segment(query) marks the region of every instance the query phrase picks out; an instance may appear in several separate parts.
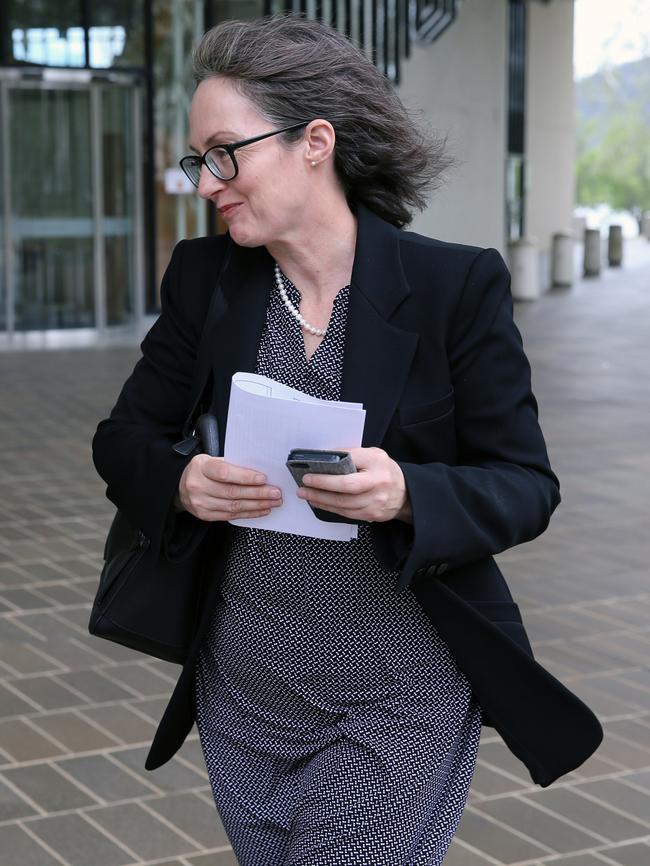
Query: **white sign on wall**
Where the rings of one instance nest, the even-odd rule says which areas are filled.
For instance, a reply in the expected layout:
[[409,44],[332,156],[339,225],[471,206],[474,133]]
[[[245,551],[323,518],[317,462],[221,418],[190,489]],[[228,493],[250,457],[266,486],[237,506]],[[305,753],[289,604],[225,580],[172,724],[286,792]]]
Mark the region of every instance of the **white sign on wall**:
[[194,192],[195,188],[189,179],[180,168],[167,168],[164,173],[164,184],[165,192],[172,195],[185,194],[189,194]]

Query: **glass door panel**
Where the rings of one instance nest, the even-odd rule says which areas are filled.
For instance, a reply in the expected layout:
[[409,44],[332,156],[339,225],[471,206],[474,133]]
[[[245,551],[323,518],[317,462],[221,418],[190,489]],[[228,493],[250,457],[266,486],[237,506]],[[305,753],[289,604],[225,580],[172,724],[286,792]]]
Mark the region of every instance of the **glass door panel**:
[[101,100],[102,130],[101,140],[104,199],[102,226],[104,238],[104,248],[106,291],[106,320],[108,325],[124,324],[132,318],[134,311],[136,265],[135,248],[137,237],[135,223],[135,197],[137,182],[134,173],[133,144],[133,91],[129,88],[102,88]]
[[13,265],[15,329],[19,331],[30,330],[93,327],[95,323],[93,284],[93,203],[89,90],[20,85],[8,89],[11,231],[13,243]]
[[6,331],[8,324],[8,317],[7,313],[8,307],[8,266],[7,253],[9,240],[8,233],[8,221],[6,215],[8,208],[8,188],[9,168],[4,159],[4,152],[7,148],[8,136],[8,125],[6,121],[7,105],[7,91],[4,83],[0,78],[0,333]]

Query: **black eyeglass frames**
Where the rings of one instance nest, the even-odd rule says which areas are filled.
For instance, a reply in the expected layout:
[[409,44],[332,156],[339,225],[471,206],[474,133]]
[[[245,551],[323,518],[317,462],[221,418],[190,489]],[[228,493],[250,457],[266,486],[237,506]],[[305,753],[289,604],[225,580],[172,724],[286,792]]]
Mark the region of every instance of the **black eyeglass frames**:
[[201,156],[193,154],[183,157],[179,163],[182,169],[194,186],[198,188],[202,164],[205,164],[210,172],[216,177],[222,180],[227,181],[234,179],[238,175],[239,169],[234,152],[240,148],[257,142],[270,137],[306,126],[311,121],[304,121],[241,141],[228,144],[219,144],[211,147]]

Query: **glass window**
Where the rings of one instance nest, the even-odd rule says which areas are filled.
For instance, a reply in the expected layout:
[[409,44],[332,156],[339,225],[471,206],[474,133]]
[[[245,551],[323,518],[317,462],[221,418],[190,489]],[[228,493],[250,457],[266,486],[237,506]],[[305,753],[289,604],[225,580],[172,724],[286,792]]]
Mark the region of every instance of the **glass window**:
[[84,31],[81,27],[72,27],[61,33],[57,28],[15,28],[11,31],[13,59],[24,63],[63,67],[83,67],[85,63]]
[[70,67],[83,67],[85,63],[85,43],[80,0],[59,0],[55,3],[44,2],[44,0],[9,0],[7,11],[10,55],[8,59],[9,63],[30,64]]
[[59,0],[55,3],[44,0],[8,0],[8,63],[13,64],[30,64],[60,67],[83,67],[87,65],[94,68],[137,67],[144,65],[144,0],[114,0],[110,3],[86,3],[88,21],[84,21],[82,0]]
[[155,159],[156,254],[155,265],[157,288],[167,265],[174,245],[182,238],[204,235],[206,231],[206,203],[193,192],[177,194],[168,193],[165,188],[165,172],[169,169],[177,169],[179,159],[188,152],[188,115],[194,85],[191,70],[192,47],[200,38],[204,29],[204,0],[189,0],[185,3],[175,3],[170,0],[154,0],[154,61],[155,99],[154,103]]
[[[165,191],[165,170],[178,168],[178,160],[188,152],[188,116],[194,85],[192,74],[192,51],[207,27],[219,21],[235,18],[242,19],[256,17],[263,13],[263,0],[190,0],[180,3],[169,0],[153,0],[155,102],[154,107],[155,162],[156,254],[155,261],[156,283],[158,287],[176,241],[183,238],[204,235],[208,232],[208,206],[193,190],[188,193],[172,194]],[[225,230],[225,226],[220,219],[214,219],[219,231]],[[153,305],[150,297],[147,305],[151,312]]]
[[144,0],[113,0],[109,3],[89,3],[89,65],[96,68],[119,67],[139,67],[145,64],[144,33]]

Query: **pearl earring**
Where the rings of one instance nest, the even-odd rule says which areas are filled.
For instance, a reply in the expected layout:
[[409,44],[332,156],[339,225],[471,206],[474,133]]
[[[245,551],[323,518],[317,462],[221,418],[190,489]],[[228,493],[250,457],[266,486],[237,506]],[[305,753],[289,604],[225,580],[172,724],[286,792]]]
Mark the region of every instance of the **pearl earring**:
[[317,163],[315,162],[317,161],[312,160],[311,162],[311,166],[314,167],[315,167]]

